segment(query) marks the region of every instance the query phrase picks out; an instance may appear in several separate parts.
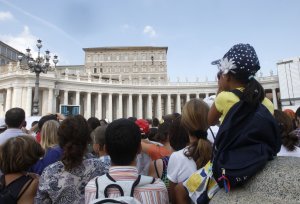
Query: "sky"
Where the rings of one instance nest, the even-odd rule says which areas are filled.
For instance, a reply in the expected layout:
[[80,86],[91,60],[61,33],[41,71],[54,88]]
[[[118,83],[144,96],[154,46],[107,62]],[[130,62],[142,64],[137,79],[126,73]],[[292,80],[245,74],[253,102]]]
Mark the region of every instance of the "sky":
[[294,0],[53,0],[49,1],[29,0],[0,0],[0,40],[23,52],[28,47],[35,51],[36,39],[41,39],[43,43],[42,51],[49,49],[52,54],[57,54],[59,58],[59,65],[84,65],[84,52],[81,48],[119,46],[168,46],[168,75],[171,81],[187,81],[196,81],[197,77],[202,81],[215,79],[217,68],[210,63],[214,60],[219,59],[236,43],[250,43],[255,49],[260,60],[262,76],[269,76],[271,69],[275,75],[277,71],[276,63],[283,59],[300,56],[300,0]]

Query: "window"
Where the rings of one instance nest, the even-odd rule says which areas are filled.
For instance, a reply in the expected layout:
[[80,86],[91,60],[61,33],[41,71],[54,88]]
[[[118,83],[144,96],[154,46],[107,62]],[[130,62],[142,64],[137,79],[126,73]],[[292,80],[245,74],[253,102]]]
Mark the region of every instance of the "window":
[[103,68],[100,68],[100,73],[103,73]]
[[94,68],[94,73],[97,73],[97,68]]
[[152,65],[154,65],[154,56],[151,56]]

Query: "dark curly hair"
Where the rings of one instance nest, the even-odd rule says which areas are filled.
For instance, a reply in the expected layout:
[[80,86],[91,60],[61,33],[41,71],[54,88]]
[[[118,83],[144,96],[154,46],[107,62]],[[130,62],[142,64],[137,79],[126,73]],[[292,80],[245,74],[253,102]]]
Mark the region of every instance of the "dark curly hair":
[[287,114],[280,110],[274,110],[274,116],[279,126],[279,131],[280,129],[282,143],[288,150],[289,151],[294,151],[296,147],[294,146],[298,144],[299,140],[299,138],[294,134],[293,129],[293,124],[292,120]]
[[70,170],[80,165],[83,161],[83,157],[87,150],[87,146],[91,141],[89,128],[87,122],[84,117],[80,115],[70,116],[63,121],[60,126],[58,130],[58,138],[60,147],[64,150],[63,152],[62,161],[64,164],[66,170]]

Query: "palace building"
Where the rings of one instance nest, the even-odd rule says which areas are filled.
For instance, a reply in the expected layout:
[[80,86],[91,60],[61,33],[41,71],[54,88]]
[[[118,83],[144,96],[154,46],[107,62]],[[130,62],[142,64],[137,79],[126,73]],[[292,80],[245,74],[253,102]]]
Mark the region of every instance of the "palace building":
[[[167,72],[167,47],[160,47],[143,46],[139,47],[112,47],[84,48],[85,56],[85,65],[57,66],[55,71],[50,71],[46,74],[40,73],[39,98],[40,107],[39,114],[44,115],[48,113],[60,112],[60,105],[75,105],[80,106],[80,114],[87,118],[94,116],[100,119],[105,118],[111,121],[115,119],[125,117],[150,118],[155,117],[160,118],[164,115],[176,112],[180,113],[184,103],[192,98],[204,98],[217,93],[217,81],[191,82],[169,82]],[[31,115],[35,83],[35,73],[20,69],[20,63],[12,60],[9,64],[1,65],[0,70],[0,117],[4,117],[5,112],[12,107],[20,107],[24,109],[27,116]],[[266,91],[266,95],[273,101],[275,108],[278,108],[279,85],[278,80],[278,76],[272,75],[267,77],[259,76],[257,78]],[[5,44],[1,43],[1,50]]]

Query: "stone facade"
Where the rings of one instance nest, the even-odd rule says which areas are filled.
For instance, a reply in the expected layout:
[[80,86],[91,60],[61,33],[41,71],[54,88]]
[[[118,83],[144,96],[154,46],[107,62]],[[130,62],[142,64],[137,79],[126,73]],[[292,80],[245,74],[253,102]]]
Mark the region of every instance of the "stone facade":
[[[40,75],[40,82],[39,97],[40,107],[39,114],[42,115],[49,113],[59,112],[59,108],[61,104],[68,105],[80,105],[80,113],[87,118],[94,116],[100,118],[105,118],[111,121],[118,118],[134,116],[138,118],[149,118],[156,117],[161,119],[163,115],[175,112],[180,113],[185,102],[193,98],[204,98],[217,92],[217,81],[193,82],[171,82],[167,80],[167,47],[119,47],[117,48],[84,48],[86,61],[85,65],[67,66],[59,66],[55,71]],[[35,74],[25,70],[20,70],[20,64],[16,63],[11,63],[0,68],[0,117],[4,117],[5,112],[12,107],[22,107],[25,111],[27,116],[31,116],[32,102],[34,93],[35,79]],[[277,107],[277,93],[279,89],[278,76],[258,77],[258,79],[263,86],[268,92],[267,96],[275,98],[274,102],[275,108]]]

